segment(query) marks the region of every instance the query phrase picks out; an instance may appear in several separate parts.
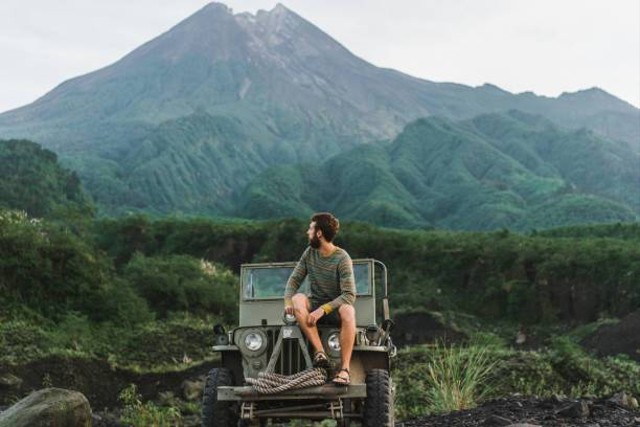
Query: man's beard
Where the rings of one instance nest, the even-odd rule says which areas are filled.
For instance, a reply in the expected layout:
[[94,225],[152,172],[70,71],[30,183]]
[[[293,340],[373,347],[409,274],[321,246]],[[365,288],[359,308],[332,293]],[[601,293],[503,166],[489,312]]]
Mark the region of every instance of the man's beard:
[[319,249],[321,245],[321,242],[317,235],[314,235],[312,239],[309,240],[309,244],[312,248],[317,249]]

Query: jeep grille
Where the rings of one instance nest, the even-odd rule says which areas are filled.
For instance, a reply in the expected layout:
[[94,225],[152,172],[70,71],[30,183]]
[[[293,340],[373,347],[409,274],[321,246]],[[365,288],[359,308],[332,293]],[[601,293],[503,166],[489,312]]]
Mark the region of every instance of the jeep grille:
[[[275,366],[275,373],[286,375],[291,375],[297,373],[306,369],[303,353],[297,340],[285,339],[282,343],[281,351]],[[276,330],[271,330],[267,332],[268,340],[267,357],[269,361],[272,356],[274,348],[280,332],[280,329]],[[305,337],[305,343],[308,352],[309,346],[309,342]]]

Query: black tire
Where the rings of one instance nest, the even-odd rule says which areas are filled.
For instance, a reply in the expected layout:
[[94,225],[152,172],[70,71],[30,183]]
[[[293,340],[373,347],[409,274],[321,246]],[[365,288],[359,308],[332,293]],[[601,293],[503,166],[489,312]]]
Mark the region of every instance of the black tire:
[[238,416],[236,406],[233,402],[221,401],[217,401],[217,392],[218,386],[233,386],[233,376],[231,370],[224,368],[213,368],[208,374],[203,395],[202,410],[202,427],[236,427],[238,424]]
[[363,415],[363,426],[368,427],[392,427],[394,424],[394,408],[392,384],[388,371],[381,369],[373,369],[367,373],[366,380],[366,388],[367,396],[364,402]]

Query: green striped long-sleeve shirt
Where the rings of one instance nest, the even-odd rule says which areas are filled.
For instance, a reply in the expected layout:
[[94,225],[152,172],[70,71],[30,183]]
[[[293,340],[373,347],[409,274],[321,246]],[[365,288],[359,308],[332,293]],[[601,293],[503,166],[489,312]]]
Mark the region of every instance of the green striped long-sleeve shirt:
[[285,290],[285,304],[290,305],[292,297],[307,276],[309,277],[312,305],[322,305],[325,312],[329,312],[336,309],[343,304],[354,304],[356,296],[356,291],[352,261],[348,253],[339,247],[329,256],[323,257],[318,249],[308,247],[302,255],[294,270],[288,280]]

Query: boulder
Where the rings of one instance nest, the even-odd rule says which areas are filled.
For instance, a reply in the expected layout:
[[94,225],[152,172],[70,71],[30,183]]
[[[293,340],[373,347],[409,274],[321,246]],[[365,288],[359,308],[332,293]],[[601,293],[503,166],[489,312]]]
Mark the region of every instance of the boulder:
[[22,384],[23,380],[20,378],[10,373],[0,373],[0,388],[19,388]]
[[590,415],[590,411],[589,404],[584,401],[576,401],[578,402],[573,402],[563,407],[556,411],[557,414],[564,417],[575,418],[585,418]]
[[629,409],[635,410],[639,408],[638,400],[631,395],[624,392],[620,392],[612,396],[608,401],[617,405],[624,408]]
[[90,427],[92,423],[91,409],[88,401],[84,395],[80,392],[56,388],[46,388],[32,393],[0,414],[0,427],[47,427],[51,426],[62,427]]

